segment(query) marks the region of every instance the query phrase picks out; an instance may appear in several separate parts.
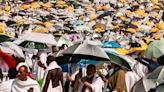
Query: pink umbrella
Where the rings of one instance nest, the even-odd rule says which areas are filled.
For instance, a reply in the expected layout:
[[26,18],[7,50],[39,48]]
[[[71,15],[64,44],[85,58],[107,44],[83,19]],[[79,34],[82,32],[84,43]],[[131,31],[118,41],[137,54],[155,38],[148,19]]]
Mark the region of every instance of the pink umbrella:
[[12,56],[0,50],[0,63],[1,61],[0,66],[4,66],[3,65],[5,62],[7,64],[9,68],[15,68],[16,66],[16,62]]

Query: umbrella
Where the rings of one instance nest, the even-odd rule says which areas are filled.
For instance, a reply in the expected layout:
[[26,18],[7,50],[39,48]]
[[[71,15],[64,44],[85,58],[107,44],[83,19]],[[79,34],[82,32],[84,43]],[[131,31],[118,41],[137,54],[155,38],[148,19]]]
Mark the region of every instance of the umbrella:
[[75,58],[82,59],[97,60],[103,60],[108,61],[109,59],[109,58],[103,49],[97,46],[89,44],[86,42],[85,42],[81,44],[76,44],[68,48],[67,50],[63,51],[63,55],[66,56],[64,55],[69,56]]
[[78,62],[81,64],[98,64],[99,62],[95,60],[90,60],[82,59]]
[[0,53],[1,63],[4,62],[7,64],[9,68],[15,68],[16,66],[16,62],[13,57],[6,53],[0,50]]
[[65,44],[69,46],[72,46],[74,44],[72,42],[68,40],[63,37],[60,37],[57,43],[57,46],[62,46],[62,44]]
[[100,46],[104,46],[103,45],[100,40],[87,40],[85,41],[92,45]]
[[132,89],[132,91],[130,92],[150,92],[148,91],[152,88],[155,88],[156,84],[153,80],[144,78],[141,79],[136,83]]
[[82,32],[80,31],[84,32],[83,31],[93,32],[91,30],[88,26],[84,25],[79,25],[81,26],[77,26],[74,30],[78,32]]
[[110,59],[111,59],[111,63],[112,61],[113,63],[118,65],[122,67],[124,69],[128,70],[132,70],[130,66],[126,60],[118,55],[110,53],[107,53]]
[[12,37],[8,35],[4,34],[0,34],[0,43],[3,42],[8,41],[12,41],[11,37],[12,39]]
[[157,58],[163,55],[164,55],[164,40],[162,39],[160,40],[156,40],[149,44],[148,48],[145,50],[145,56],[150,59],[154,57]]
[[21,36],[19,39],[24,40],[31,41],[35,42],[48,44],[51,45],[56,45],[57,42],[56,41],[53,35],[52,34],[40,33],[35,33],[31,32],[33,33],[28,33]]
[[12,50],[11,49],[0,45],[0,50],[1,50],[6,53],[13,54],[11,55],[16,55],[16,53]]
[[161,85],[160,85],[157,87],[155,92],[162,92],[164,89],[164,84],[163,84]]
[[103,30],[105,30],[105,25],[100,23],[96,23],[92,28],[94,30],[99,28]]
[[19,46],[12,42],[4,42],[2,43],[1,44],[1,45],[9,48],[16,53],[15,54],[15,55],[20,57],[24,57],[23,51],[22,50]]
[[150,79],[156,79],[156,80],[164,78],[164,67],[163,66],[159,66],[159,67],[149,74],[147,78]]
[[104,43],[103,41],[103,46],[101,47],[106,48],[121,48],[121,46],[119,45],[120,44],[115,41],[112,41],[108,42],[110,41],[105,41]]
[[36,42],[30,41],[24,41],[18,45],[24,48],[37,49],[41,50],[45,49],[49,49],[50,48],[46,45],[48,44]]

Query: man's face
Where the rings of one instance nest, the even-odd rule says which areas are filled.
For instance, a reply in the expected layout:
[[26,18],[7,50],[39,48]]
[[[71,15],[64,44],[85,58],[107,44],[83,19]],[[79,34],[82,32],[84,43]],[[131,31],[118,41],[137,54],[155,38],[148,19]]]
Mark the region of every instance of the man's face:
[[95,72],[94,70],[87,70],[87,76],[88,78],[92,78],[94,76]]
[[20,67],[18,71],[17,78],[18,76],[18,79],[23,81],[27,79],[27,72],[25,72],[25,68],[24,67]]
[[56,47],[55,46],[52,50],[52,52],[57,52],[58,51]]

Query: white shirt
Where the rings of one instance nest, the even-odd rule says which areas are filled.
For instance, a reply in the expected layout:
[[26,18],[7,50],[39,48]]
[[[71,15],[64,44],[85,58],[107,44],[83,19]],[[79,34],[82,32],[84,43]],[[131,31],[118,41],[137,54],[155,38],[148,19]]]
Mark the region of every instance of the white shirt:
[[11,87],[14,80],[15,79],[9,79],[11,80],[1,82],[0,85],[0,92],[11,92]]
[[[100,78],[98,74],[95,74],[93,79],[92,82],[91,86],[92,90],[92,92],[103,92],[104,84],[103,79],[102,81],[101,76]],[[86,92],[90,92],[90,91],[87,87],[85,91]]]

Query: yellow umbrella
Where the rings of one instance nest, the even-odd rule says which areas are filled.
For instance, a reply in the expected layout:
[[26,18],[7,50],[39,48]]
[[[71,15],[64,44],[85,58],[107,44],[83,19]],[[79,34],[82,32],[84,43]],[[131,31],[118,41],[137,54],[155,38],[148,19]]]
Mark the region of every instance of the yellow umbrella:
[[72,6],[67,6],[66,10],[67,8],[67,11],[71,12],[75,10],[74,9]]
[[142,30],[146,30],[143,28],[137,28],[136,30],[137,32]]
[[145,25],[151,26],[152,25],[150,21],[147,20],[142,23]]
[[4,35],[11,38],[15,38],[14,37],[12,34],[8,34],[0,33],[0,35]]
[[115,52],[116,51],[121,55],[126,55],[131,53],[135,51],[135,50],[131,48],[127,50],[122,48],[114,48]]
[[56,2],[56,6],[61,7],[68,6],[65,1],[59,0],[57,1]]
[[105,30],[100,28],[96,28],[95,30],[94,28],[94,32],[104,32]]
[[140,23],[135,21],[131,23],[134,25],[137,26],[141,25],[140,24]]
[[10,6],[6,6],[5,9],[6,11],[10,11],[11,7]]
[[47,8],[50,8],[54,5],[52,3],[48,2],[42,5]]
[[161,17],[161,15],[157,14],[156,13],[155,18],[156,18],[160,19]]
[[52,27],[53,25],[53,23],[49,22],[44,22],[43,24],[47,27]]
[[14,19],[14,20],[17,24],[21,24],[26,21],[23,19]]
[[38,2],[35,2],[31,3],[31,8],[36,9],[34,8],[39,8],[41,6]]
[[0,14],[4,14],[5,12],[5,11],[0,9]]
[[96,23],[92,28],[94,30],[98,28],[103,29],[101,30],[105,30],[105,25],[100,23]]
[[4,32],[6,28],[4,26],[0,26],[0,33],[3,33]]
[[119,25],[113,25],[114,30],[115,29],[119,28]]
[[153,9],[160,9],[160,7],[156,5],[152,6]]
[[24,4],[20,6],[21,8],[21,9],[25,10],[30,8],[31,6],[32,5]]
[[103,10],[108,10],[110,7],[110,5],[105,5],[103,6],[102,7]]
[[133,6],[137,6],[140,5],[136,2],[134,2],[130,5]]
[[129,21],[127,20],[129,19],[124,16],[120,16],[120,19],[124,21]]
[[141,9],[139,9],[135,11],[135,13],[142,17],[145,15],[145,11]]
[[156,32],[159,30],[158,28],[154,27],[150,29],[150,31],[151,33]]
[[160,30],[164,30],[164,23],[159,23],[155,26]]
[[43,27],[39,27],[37,28],[31,31],[34,32],[48,32],[48,29]]
[[133,51],[145,50],[147,49],[148,45],[146,43],[142,43],[144,44],[141,44],[141,47],[137,47],[133,48],[135,50]]
[[147,44],[148,44],[152,41],[154,40],[150,38],[144,38],[144,41],[145,39]]
[[124,0],[119,0],[120,3],[126,3],[128,1]]
[[97,18],[97,16],[96,15],[92,15],[90,16],[89,17],[90,21],[91,21]]
[[161,35],[156,34],[154,35],[153,35],[152,39],[153,39],[157,40],[161,38]]
[[136,33],[136,30],[133,28],[127,28],[125,31],[132,33]]
[[127,16],[130,16],[134,13],[129,11],[127,12],[126,13]]
[[151,0],[152,3],[158,3],[158,0]]

